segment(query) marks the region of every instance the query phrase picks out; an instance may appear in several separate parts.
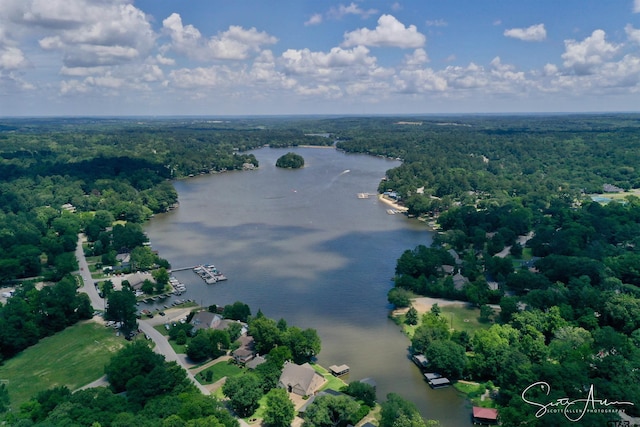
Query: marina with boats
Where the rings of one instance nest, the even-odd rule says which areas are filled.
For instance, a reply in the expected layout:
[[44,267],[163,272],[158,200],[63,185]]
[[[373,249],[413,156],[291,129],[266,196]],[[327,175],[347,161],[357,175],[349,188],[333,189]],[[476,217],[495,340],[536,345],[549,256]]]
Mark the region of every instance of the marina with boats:
[[226,276],[217,270],[217,268],[212,264],[208,264],[206,265],[200,265],[193,267],[193,271],[197,274],[208,284],[213,284],[218,282],[227,280]]
[[[195,273],[208,285],[227,280],[227,277],[222,273],[212,264],[205,264],[203,265],[199,265],[174,269],[171,270],[172,273],[177,272],[191,270]],[[187,292],[187,286],[174,275],[171,275],[169,280],[172,290],[159,295],[151,296],[139,299],[139,302],[152,305],[157,304],[162,304],[166,300],[173,296],[180,296]],[[176,301],[182,302],[182,300],[177,300],[171,301],[171,305],[175,305]],[[138,297],[142,297],[142,292],[139,291]],[[168,304],[164,304],[164,308],[168,308]]]

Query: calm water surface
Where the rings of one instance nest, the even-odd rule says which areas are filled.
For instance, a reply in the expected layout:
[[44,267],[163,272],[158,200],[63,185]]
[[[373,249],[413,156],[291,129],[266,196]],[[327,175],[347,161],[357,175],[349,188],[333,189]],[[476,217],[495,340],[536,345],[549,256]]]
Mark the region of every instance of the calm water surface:
[[[276,320],[284,317],[290,325],[316,329],[323,343],[318,362],[324,366],[347,364],[351,369],[347,381],[371,377],[377,382],[378,398],[384,400],[387,393],[396,392],[415,403],[425,418],[438,419],[447,427],[471,425],[469,418],[470,408],[451,388],[435,391],[430,389],[415,366],[407,358],[408,340],[388,317],[389,307],[386,299],[397,260],[404,250],[431,243],[431,234],[422,223],[399,215],[388,215],[387,206],[375,198],[359,199],[357,193],[374,193],[386,170],[399,165],[396,161],[363,155],[346,154],[332,149],[313,148],[277,149],[264,148],[253,152],[260,162],[259,170],[202,176],[174,183],[179,195],[180,207],[172,212],[155,217],[146,227],[152,246],[176,268],[211,262],[228,277],[228,281],[208,286],[191,271],[177,272],[176,276],[187,285],[187,292],[181,298],[192,298],[202,305],[223,305],[239,301],[247,303],[254,314],[260,309],[267,316]],[[305,157],[305,168],[297,170],[283,170],[275,167],[276,159],[291,150]]]

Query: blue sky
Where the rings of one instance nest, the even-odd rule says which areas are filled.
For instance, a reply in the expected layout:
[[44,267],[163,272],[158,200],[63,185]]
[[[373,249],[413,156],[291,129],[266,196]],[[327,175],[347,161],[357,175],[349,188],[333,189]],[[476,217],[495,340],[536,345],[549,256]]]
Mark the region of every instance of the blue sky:
[[640,0],[406,0],[402,1],[245,0],[0,0],[0,116],[126,115],[391,114],[640,111]]

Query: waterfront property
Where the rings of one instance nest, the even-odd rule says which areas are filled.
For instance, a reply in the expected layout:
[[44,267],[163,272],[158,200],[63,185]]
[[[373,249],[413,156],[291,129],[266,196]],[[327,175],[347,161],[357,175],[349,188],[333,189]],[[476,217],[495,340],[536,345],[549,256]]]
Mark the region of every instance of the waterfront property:
[[498,410],[491,408],[486,408],[474,406],[472,409],[472,418],[474,424],[487,425],[493,425],[498,423]]
[[193,327],[193,333],[195,333],[201,329],[213,329],[217,327],[223,321],[222,317],[216,314],[206,311],[200,311],[194,315],[190,322]]
[[279,388],[284,388],[287,392],[296,394],[300,396],[311,396],[327,381],[319,374],[307,363],[300,365],[288,362],[284,366],[278,384]]

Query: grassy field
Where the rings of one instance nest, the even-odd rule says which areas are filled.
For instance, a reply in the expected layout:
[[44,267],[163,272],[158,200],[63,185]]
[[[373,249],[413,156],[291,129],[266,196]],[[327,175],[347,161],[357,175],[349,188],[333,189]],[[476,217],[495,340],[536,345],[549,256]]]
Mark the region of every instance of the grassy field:
[[473,308],[450,306],[441,306],[441,312],[440,316],[444,317],[449,323],[452,329],[459,331],[466,331],[471,334],[477,330],[482,329],[487,329],[493,324],[489,322],[480,322],[480,310],[477,308]]
[[[443,306],[439,308],[441,309],[440,316],[447,320],[447,322],[452,329],[459,331],[465,331],[472,335],[476,330],[483,329],[487,329],[494,323],[490,322],[480,322],[480,310],[477,308],[473,308],[457,306]],[[415,330],[419,325],[408,325],[404,324],[405,315],[399,315],[394,320],[402,327],[403,331],[407,336],[412,337]]]
[[[205,384],[210,384],[215,382],[225,377],[232,377],[246,372],[236,365],[232,363],[221,362],[215,364],[208,368],[198,373],[196,377],[200,383]],[[207,371],[212,373],[211,381],[206,381],[205,379]]]
[[75,325],[55,335],[44,339],[34,346],[27,349],[15,357],[5,362],[0,368],[0,379],[7,384],[13,410],[17,410],[22,403],[28,400],[38,392],[52,387],[64,385],[72,391],[101,377],[104,373],[104,367],[114,353],[127,343],[122,337],[116,337],[113,329],[89,321]]

